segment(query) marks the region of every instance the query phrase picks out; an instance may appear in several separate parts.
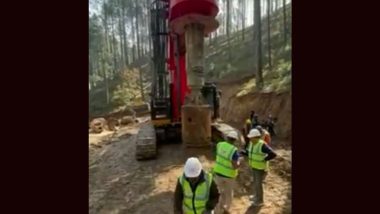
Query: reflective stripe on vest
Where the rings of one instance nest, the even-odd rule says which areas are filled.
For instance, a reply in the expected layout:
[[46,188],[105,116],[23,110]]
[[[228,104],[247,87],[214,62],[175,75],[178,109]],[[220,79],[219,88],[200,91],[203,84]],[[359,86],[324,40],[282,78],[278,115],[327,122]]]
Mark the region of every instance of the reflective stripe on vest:
[[268,163],[269,162],[265,161],[265,157],[268,155],[262,152],[262,147],[265,142],[264,141],[260,139],[254,146],[252,142],[249,143],[249,149],[248,147],[249,155],[249,164],[252,168],[256,169],[265,170],[268,168]]
[[204,212],[205,210],[206,204],[209,198],[210,189],[212,180],[212,173],[208,173],[204,172],[205,181],[198,184],[195,191],[195,195],[193,194],[190,183],[185,179],[184,175],[182,175],[179,179],[179,181],[182,187],[184,197],[183,202],[183,208],[184,214],[200,214]]
[[213,171],[223,175],[231,178],[235,178],[238,174],[238,170],[233,168],[233,166],[231,162],[232,160],[233,155],[237,150],[237,148],[233,145],[229,143],[225,142],[219,142],[217,145],[217,149],[216,162]]

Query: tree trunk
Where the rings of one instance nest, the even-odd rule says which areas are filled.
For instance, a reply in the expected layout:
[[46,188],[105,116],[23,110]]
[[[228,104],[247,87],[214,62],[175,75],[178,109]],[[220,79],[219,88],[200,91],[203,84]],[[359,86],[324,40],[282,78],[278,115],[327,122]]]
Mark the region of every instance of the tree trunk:
[[152,50],[151,37],[150,33],[151,35],[150,22],[150,15],[151,17],[150,10],[150,0],[146,0],[147,7],[146,5],[147,11],[147,15],[146,22],[148,37],[148,42],[149,46],[148,51],[149,56],[152,56]]
[[132,61],[133,63],[136,59],[136,55],[135,42],[136,41],[135,38],[135,27],[134,22],[134,18],[133,15],[131,19],[132,37]]
[[226,24],[227,39],[228,45],[228,57],[229,61],[230,61],[232,57],[231,56],[230,36],[230,32],[231,28],[230,30],[231,22],[231,12],[230,1],[232,0],[226,0],[227,6],[226,5],[227,9]]
[[124,34],[122,24],[123,26],[122,20],[123,18],[120,13],[119,16],[119,37],[120,43],[119,41],[120,47],[120,67],[121,67],[120,71],[123,71],[125,67],[125,49],[124,51],[125,45],[124,41],[125,42],[123,34]]
[[96,74],[97,76],[101,76],[101,56],[100,58],[98,53],[96,56],[95,62],[96,68]]
[[270,1],[272,0],[267,0],[267,38],[268,54],[268,64],[270,69],[272,65],[271,64],[271,34],[270,21],[271,23],[270,16],[271,7],[271,3]]
[[263,86],[262,66],[262,62],[261,43],[261,13],[260,0],[254,0],[254,21],[255,31],[256,55],[256,87],[259,91],[262,90]]
[[103,74],[102,69],[103,71],[103,52],[97,56],[96,64],[97,70],[97,74],[98,76],[102,76]]
[[138,4],[136,1],[135,9],[136,25],[136,30],[137,46],[137,55],[139,60],[141,56],[140,47],[140,38],[139,33],[140,35],[139,26],[139,17],[138,8]]
[[[96,67],[97,65],[96,60],[95,62],[93,56],[91,59],[91,64],[90,62],[91,68],[91,73],[92,77],[96,76]],[[92,89],[95,85],[95,82],[93,78],[90,82],[91,84]]]
[[108,39],[109,41],[108,36],[108,17],[106,5],[106,1],[104,0],[103,6],[104,14],[104,23],[103,21],[105,32],[105,45],[106,49],[104,50],[108,53],[109,52],[109,48],[108,43],[109,45]]
[[103,52],[102,63],[103,77],[105,89],[106,95],[105,93],[106,98],[106,102],[108,106],[110,100],[109,95],[109,91],[108,80],[106,68],[106,62],[107,62],[105,54]]
[[[104,42],[104,46],[105,48],[103,58],[106,64],[107,63],[108,63],[109,56],[108,56],[110,52],[110,46],[108,26],[108,11],[106,7],[106,1],[104,0],[103,6],[104,18],[104,23],[103,21],[105,31]],[[104,62],[103,65],[104,67]],[[103,72],[105,72],[104,70]]]
[[112,25],[112,48],[113,62],[114,60],[113,65],[114,63],[113,68],[112,76],[114,79],[116,72],[117,74],[117,50],[115,34],[114,21],[114,16],[111,16],[112,23],[111,27]]
[[136,49],[136,45],[134,43],[132,47],[133,55],[133,61],[134,63],[137,59]]
[[125,65],[128,65],[129,63],[128,47],[128,43],[126,39],[126,34],[125,23],[126,25],[125,18],[126,17],[125,10],[125,4],[123,0],[121,0],[122,10],[122,16],[121,14],[122,22],[122,29],[123,45],[124,55]]
[[149,29],[148,20],[149,14],[148,5],[146,1],[144,4],[143,2],[144,8],[143,12],[144,11],[142,16],[143,18],[142,24],[144,27],[142,31],[142,35],[144,40],[143,45],[144,52],[144,56],[146,56],[148,54],[149,42]]
[[284,47],[286,46],[287,36],[286,21],[286,0],[283,0],[283,21],[284,37]]
[[143,85],[143,80],[142,69],[139,69],[139,73],[140,85],[140,91],[143,103],[144,102],[145,102],[144,90]]
[[[125,48],[123,37],[123,26],[122,28],[123,22],[122,23],[123,16],[122,12],[119,8],[118,13],[119,20],[118,18],[119,37],[120,53],[120,71],[123,71],[125,67],[125,55],[124,46]],[[119,1],[119,4],[122,9],[123,5],[122,7],[122,1]]]
[[218,29],[217,31],[216,29],[214,38],[214,42],[215,48],[217,46],[218,42],[218,37],[217,39],[218,35]]
[[90,54],[89,56],[89,80],[90,88],[89,88],[91,91],[91,87],[93,83],[92,82],[92,78],[94,75],[94,69],[93,56],[92,58]]
[[145,40],[144,42],[145,33],[144,22],[145,24],[144,16],[145,16],[142,12],[142,10],[139,14],[139,18],[140,22],[139,27],[140,25],[140,30],[139,34],[140,38],[140,49],[141,57],[144,56],[144,52]]
[[241,0],[242,15],[241,19],[242,19],[241,25],[242,23],[242,39],[244,42],[245,30],[245,25],[246,9],[246,2],[245,0]]

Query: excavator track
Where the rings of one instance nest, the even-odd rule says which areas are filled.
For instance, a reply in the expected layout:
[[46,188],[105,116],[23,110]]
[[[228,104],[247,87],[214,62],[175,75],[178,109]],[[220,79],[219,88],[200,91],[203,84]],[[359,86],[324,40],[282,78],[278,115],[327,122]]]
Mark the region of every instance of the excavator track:
[[139,160],[152,159],[156,158],[157,154],[157,142],[155,130],[153,125],[151,121],[149,121],[141,126],[138,133],[136,143],[136,159]]

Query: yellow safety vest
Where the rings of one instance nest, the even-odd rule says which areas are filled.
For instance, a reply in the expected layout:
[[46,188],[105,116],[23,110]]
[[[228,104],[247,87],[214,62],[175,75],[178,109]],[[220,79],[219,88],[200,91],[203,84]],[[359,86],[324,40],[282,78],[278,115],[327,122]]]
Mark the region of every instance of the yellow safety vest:
[[217,145],[217,149],[216,162],[213,171],[223,175],[231,178],[235,178],[238,174],[238,170],[233,168],[233,166],[231,162],[232,160],[233,155],[237,150],[237,148],[233,145],[227,142],[219,142]]
[[204,174],[205,180],[198,184],[196,188],[195,193],[192,191],[190,183],[186,179],[184,175],[182,175],[179,179],[179,181],[182,187],[184,197],[182,206],[183,208],[184,214],[201,214],[205,211],[206,207],[206,204],[209,198],[211,184],[212,182],[212,174],[210,173],[205,172]]
[[248,153],[249,157],[249,164],[252,168],[262,170],[267,170],[268,166],[268,161],[265,161],[265,156],[266,158],[267,154],[262,152],[262,147],[265,142],[261,139],[255,144],[254,146],[252,142],[249,143]]

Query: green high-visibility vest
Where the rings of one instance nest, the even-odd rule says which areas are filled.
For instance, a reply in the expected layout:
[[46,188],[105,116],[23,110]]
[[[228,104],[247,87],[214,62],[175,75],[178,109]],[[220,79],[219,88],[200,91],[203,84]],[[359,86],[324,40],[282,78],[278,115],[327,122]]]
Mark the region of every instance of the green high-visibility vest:
[[184,214],[201,214],[205,211],[206,207],[206,204],[209,198],[211,184],[212,182],[212,174],[210,173],[205,172],[204,174],[205,180],[198,184],[194,193],[193,192],[191,188],[190,184],[186,179],[184,175],[182,175],[179,179],[179,181],[182,187],[184,197],[183,200],[183,206],[182,204]]
[[254,146],[252,142],[249,143],[248,151],[249,157],[249,164],[252,168],[262,170],[267,170],[268,166],[268,161],[265,161],[266,154],[262,152],[262,147],[265,143],[261,138]]
[[237,150],[237,148],[233,145],[227,142],[219,142],[217,145],[217,149],[216,162],[213,171],[223,175],[231,178],[235,178],[238,174],[238,170],[233,168],[233,166],[231,162],[232,160],[233,155]]

